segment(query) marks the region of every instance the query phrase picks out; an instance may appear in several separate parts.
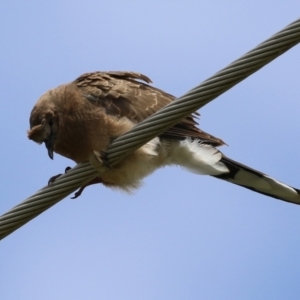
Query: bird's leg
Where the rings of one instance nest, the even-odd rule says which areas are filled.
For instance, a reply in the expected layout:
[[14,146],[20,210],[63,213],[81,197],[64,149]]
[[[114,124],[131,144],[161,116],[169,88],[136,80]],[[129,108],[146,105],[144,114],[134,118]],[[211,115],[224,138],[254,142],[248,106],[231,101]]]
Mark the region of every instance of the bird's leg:
[[[108,161],[106,157],[106,153],[102,151],[101,152],[93,150],[93,154],[90,158],[90,162],[93,167],[97,170],[101,172],[103,172],[108,169],[110,168]],[[101,179],[98,177],[96,177],[86,184],[79,188],[79,190],[77,190],[72,198],[73,199],[75,199],[80,196],[85,188],[90,185],[99,183],[103,183],[102,179]]]
[[99,178],[97,177],[93,179],[89,182],[78,189],[75,193],[73,197],[71,197],[71,199],[75,199],[80,196],[85,188],[90,185],[99,183],[103,183],[103,181]]
[[[88,186],[93,184],[102,183],[102,180],[100,178],[96,177],[89,182],[78,189],[75,193],[73,197],[71,197],[71,199],[75,199],[81,195],[84,189]],[[59,174],[54,176],[53,176],[49,179],[48,184],[48,186],[52,186],[55,180],[61,176],[63,174]],[[66,173],[72,168],[70,167],[66,167],[65,172]]]
[[[48,186],[52,186],[56,179],[58,178],[62,175],[64,174],[58,174],[56,175],[51,177],[48,181]],[[72,168],[70,167],[66,167],[65,172],[66,173]]]
[[104,170],[107,169],[111,168],[108,161],[106,152],[102,151],[101,152],[94,150],[93,152],[95,160],[93,161],[96,161],[97,169],[100,170],[104,168]]

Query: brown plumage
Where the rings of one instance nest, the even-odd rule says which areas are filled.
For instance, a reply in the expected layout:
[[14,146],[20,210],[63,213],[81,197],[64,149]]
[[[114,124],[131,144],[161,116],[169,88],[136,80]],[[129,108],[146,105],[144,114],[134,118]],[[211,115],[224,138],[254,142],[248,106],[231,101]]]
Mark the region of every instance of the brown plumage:
[[[45,143],[49,156],[53,159],[53,151],[78,163],[89,161],[93,167],[100,171],[98,179],[94,180],[89,184],[100,182],[107,186],[119,188],[128,191],[138,187],[141,179],[151,173],[156,169],[168,165],[180,165],[197,173],[211,175],[251,189],[269,196],[292,202],[299,201],[299,191],[272,179],[259,172],[231,160],[214,148],[225,144],[222,140],[200,130],[195,119],[198,113],[189,116],[171,128],[136,151],[122,162],[112,168],[104,168],[103,154],[109,145],[115,138],[128,131],[134,126],[166,105],[173,101],[175,97],[148,84],[152,81],[142,74],[131,72],[94,72],[84,74],[72,82],[58,87],[47,92],[38,101],[31,112],[28,138],[38,143]],[[258,183],[248,181],[252,175]]]
[[[139,123],[166,105],[173,101],[175,97],[147,84],[152,83],[149,78],[142,74],[131,72],[95,72],[84,74],[74,81],[80,93],[95,106],[104,108],[106,114],[119,118],[123,117],[127,118],[135,123]],[[224,144],[222,140],[212,136],[202,131],[196,127],[198,125],[194,118],[200,114],[196,113],[186,118],[165,132],[162,136],[170,138],[183,139],[188,136],[205,140],[215,146],[220,146]],[[140,81],[148,83],[146,84]]]
[[[87,161],[91,150],[104,151],[113,139],[131,128],[116,128],[115,123],[124,116],[134,124],[140,122],[175,99],[175,97],[162,91],[137,80],[142,80],[150,84],[150,79],[142,74],[131,72],[96,72],[84,74],[71,83],[60,86],[44,94],[33,108],[30,118],[30,129],[28,133],[28,138],[40,143],[44,141],[44,137],[41,138],[41,120],[57,120],[56,124],[60,129],[53,128],[57,137],[53,147],[54,151],[73,160],[77,163]],[[164,133],[162,137],[178,139],[183,139],[187,136],[204,140],[217,147],[225,143],[221,140],[198,129],[195,119],[196,114],[191,115]],[[60,133],[67,134],[68,138],[61,137]],[[55,102],[55,108],[51,109]]]

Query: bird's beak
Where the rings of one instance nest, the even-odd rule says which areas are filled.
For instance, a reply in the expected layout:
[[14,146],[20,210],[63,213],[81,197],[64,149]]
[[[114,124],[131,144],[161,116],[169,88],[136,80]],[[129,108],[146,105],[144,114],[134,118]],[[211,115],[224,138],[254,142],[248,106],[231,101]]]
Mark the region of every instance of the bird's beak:
[[53,140],[50,135],[49,139],[44,140],[45,145],[48,151],[48,154],[51,159],[53,159],[54,155],[53,150]]

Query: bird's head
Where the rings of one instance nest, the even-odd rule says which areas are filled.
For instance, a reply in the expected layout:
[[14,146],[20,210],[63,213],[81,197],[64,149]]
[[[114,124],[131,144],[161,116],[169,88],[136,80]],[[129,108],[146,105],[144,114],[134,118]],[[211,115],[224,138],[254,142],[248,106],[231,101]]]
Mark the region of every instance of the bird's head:
[[39,99],[32,110],[29,121],[30,121],[30,130],[28,130],[28,138],[40,144],[44,142],[47,149],[49,157],[53,159],[54,144],[58,131],[58,117],[56,113],[54,97],[53,91],[50,90]]

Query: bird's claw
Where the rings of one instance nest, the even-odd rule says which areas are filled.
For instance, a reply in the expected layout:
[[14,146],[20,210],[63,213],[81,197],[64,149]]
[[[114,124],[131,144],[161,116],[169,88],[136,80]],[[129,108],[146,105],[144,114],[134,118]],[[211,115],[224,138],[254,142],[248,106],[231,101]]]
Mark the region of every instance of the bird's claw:
[[[54,176],[51,177],[48,181],[48,186],[52,186],[56,179],[63,175],[64,174],[59,173],[61,174],[58,174]],[[67,168],[66,166],[65,173],[66,173],[72,168],[68,166]]]
[[71,199],[75,199],[79,197],[82,193],[86,186],[86,185],[81,187],[75,192],[73,197],[71,197]]
[[96,151],[94,150],[93,152],[96,158],[102,165],[104,167],[108,169],[112,168],[109,163],[109,161],[107,157],[107,153],[104,151]]
[[103,151],[102,150],[100,154],[103,162],[103,164],[106,168],[111,169],[112,167],[109,163],[108,157],[107,156],[107,152]]
[[71,199],[75,199],[79,197],[82,193],[85,188],[90,185],[101,183],[103,183],[103,181],[99,178],[97,177],[93,179],[89,182],[81,187],[75,192],[73,197],[71,197]]

